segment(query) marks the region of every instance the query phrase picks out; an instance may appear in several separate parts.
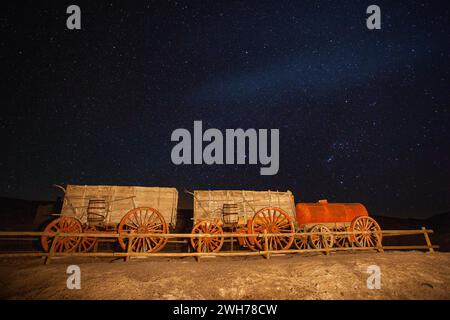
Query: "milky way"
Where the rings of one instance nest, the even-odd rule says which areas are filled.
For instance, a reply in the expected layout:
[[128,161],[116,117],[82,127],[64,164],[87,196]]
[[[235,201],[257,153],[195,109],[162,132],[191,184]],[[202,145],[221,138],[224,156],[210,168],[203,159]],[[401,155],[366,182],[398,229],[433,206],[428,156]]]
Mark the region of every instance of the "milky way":
[[[59,193],[50,186],[54,183],[175,186],[180,189],[224,189],[292,190],[297,201],[315,201],[326,198],[332,201],[364,203],[372,214],[423,217],[450,210],[449,127],[450,77],[449,6],[447,1],[378,1],[382,15],[382,29],[371,31],[366,28],[366,7],[374,3],[365,1],[304,1],[212,2],[202,7],[187,2],[173,1],[163,4],[136,1],[132,3],[78,1],[82,14],[82,30],[70,31],[65,28],[67,3],[61,1],[21,4],[2,3],[0,51],[4,91],[0,97],[2,109],[0,124],[2,155],[0,159],[0,196],[34,199],[52,199]],[[191,128],[194,120],[201,120],[207,128],[280,129],[280,167],[277,176],[260,177],[258,165],[200,165],[175,166],[171,161],[171,133],[178,128]]]

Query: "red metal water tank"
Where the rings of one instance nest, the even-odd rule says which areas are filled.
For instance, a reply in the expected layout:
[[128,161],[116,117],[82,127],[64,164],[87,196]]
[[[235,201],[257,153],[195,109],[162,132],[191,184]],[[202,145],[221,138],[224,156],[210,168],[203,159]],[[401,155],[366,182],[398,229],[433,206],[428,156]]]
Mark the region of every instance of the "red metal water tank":
[[368,212],[362,203],[330,203],[326,200],[321,200],[317,203],[298,203],[296,206],[296,214],[298,225],[307,224],[323,223],[346,222],[351,222],[355,217],[362,216],[368,216]]

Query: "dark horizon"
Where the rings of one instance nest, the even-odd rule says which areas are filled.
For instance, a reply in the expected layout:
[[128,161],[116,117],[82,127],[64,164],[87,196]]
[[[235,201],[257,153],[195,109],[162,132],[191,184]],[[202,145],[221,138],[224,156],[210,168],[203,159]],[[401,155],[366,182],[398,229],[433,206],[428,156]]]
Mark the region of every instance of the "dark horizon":
[[[81,30],[68,30],[66,9],[72,2],[50,1],[45,3],[3,3],[0,24],[5,34],[0,41],[4,93],[1,97],[0,138],[3,152],[0,161],[0,196],[26,199],[53,200],[62,195],[52,184],[175,186],[181,195],[184,189],[239,189],[292,191],[296,202],[315,202],[323,198],[333,202],[361,202],[375,215],[421,218],[450,211],[450,149],[449,128],[450,78],[449,3],[445,1],[377,1],[382,13],[382,30],[368,30],[365,21],[370,1],[310,1],[290,3],[280,1],[210,2],[198,7],[188,2],[76,2],[81,9]],[[280,129],[279,172],[272,176],[260,176],[260,165],[173,165],[171,133],[181,127],[192,132],[195,119],[203,121],[204,129]]]

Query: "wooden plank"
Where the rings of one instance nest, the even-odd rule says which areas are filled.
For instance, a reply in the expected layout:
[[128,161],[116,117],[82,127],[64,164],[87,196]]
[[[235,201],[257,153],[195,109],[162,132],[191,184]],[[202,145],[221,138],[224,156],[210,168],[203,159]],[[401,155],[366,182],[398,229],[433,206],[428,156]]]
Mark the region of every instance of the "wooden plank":
[[433,247],[431,243],[430,236],[429,238],[428,232],[427,232],[425,227],[423,227],[421,228],[425,238],[427,245],[429,248],[430,253],[434,253],[434,251]]
[[55,236],[53,240],[50,248],[49,253],[45,260],[45,264],[47,265],[51,263],[51,259],[54,253],[54,251],[56,244],[58,241],[58,236]]
[[[202,242],[199,238],[199,241],[197,243],[197,253],[202,253]],[[200,260],[200,256],[196,256],[196,260],[199,264]]]
[[377,231],[375,234],[376,235],[377,243],[376,242],[377,250],[380,252],[384,252],[381,239],[380,235]]
[[[96,233],[60,233],[59,236],[72,236],[89,237],[108,238],[112,238],[136,236],[136,234],[132,235],[114,233],[104,232],[100,232]],[[149,233],[138,234],[141,236],[171,238],[182,238],[205,237],[216,237],[216,235],[202,234],[178,233],[159,234]],[[56,234],[49,232],[27,231],[0,231],[0,237],[19,236],[53,236]],[[394,236],[416,235],[433,233],[433,230],[422,229],[420,230],[394,230],[382,231],[383,237],[387,234]],[[299,235],[306,236],[314,234],[329,234],[326,232],[318,232],[314,233],[308,232],[303,233],[285,233],[281,234],[277,233],[268,233],[267,236],[292,236]],[[255,237],[262,236],[262,234],[239,234],[239,237]],[[225,238],[235,237],[237,234],[228,232],[221,235]],[[355,232],[331,232],[335,235],[340,234],[356,234]]]
[[132,237],[128,239],[127,254],[126,259],[125,257],[125,262],[128,262],[130,259],[130,253],[132,253],[132,245],[134,238]]
[[[272,254],[270,255],[284,254],[307,253],[318,252],[318,253],[327,251],[324,249],[290,249],[288,250],[280,250],[276,251],[272,250],[265,251],[244,251],[224,252],[212,253],[202,252],[180,253],[167,253],[159,252],[155,253],[117,252],[100,252],[96,253],[92,252],[86,253],[75,252],[69,253],[54,253],[52,258],[61,257],[125,257],[128,255],[131,257],[139,256],[148,257],[180,257],[213,256],[254,256]],[[19,257],[46,257],[50,255],[49,253],[41,252],[29,252],[25,253],[0,253],[0,258]],[[427,250],[430,248],[426,245],[417,245],[415,246],[384,246],[383,250]],[[377,248],[347,247],[349,248],[333,248],[332,251],[350,251],[354,250],[359,251],[373,251]],[[439,245],[433,245],[432,248],[439,249]]]
[[[269,252],[269,249],[267,236],[267,232],[268,231],[264,230],[264,249],[266,252]],[[267,259],[270,259],[270,257],[269,253],[263,256]]]

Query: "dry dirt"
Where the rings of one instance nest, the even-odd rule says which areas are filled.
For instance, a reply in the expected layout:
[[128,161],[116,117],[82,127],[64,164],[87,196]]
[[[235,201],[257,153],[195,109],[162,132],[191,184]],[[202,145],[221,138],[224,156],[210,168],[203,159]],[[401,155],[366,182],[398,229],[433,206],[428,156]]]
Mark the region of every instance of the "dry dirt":
[[[41,258],[0,259],[0,298],[5,299],[214,299],[450,299],[450,253],[397,252],[375,253],[341,253],[326,256],[321,254],[272,256],[269,260],[258,257],[227,257],[205,258],[199,263],[192,258],[159,258],[135,259],[127,263],[122,260],[99,258],[62,258],[55,260],[49,265],[44,265]],[[69,290],[66,286],[67,275],[66,270],[70,264],[78,264],[81,269],[81,290]],[[368,290],[366,282],[369,274],[366,274],[368,265],[378,265],[381,270],[381,289]]]

